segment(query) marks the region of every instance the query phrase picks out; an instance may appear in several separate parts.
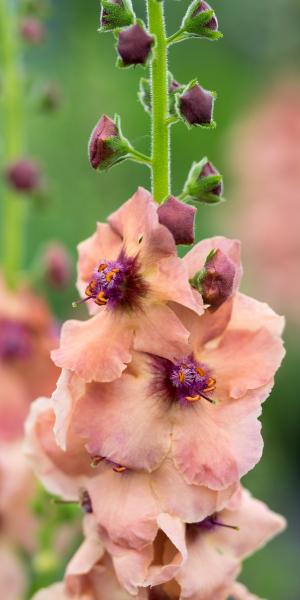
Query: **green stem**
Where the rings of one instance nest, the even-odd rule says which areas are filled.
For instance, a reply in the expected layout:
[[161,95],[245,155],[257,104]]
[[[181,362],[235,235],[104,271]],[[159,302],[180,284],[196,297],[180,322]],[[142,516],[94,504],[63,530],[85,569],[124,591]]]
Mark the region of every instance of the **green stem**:
[[[9,0],[0,0],[0,52],[2,75],[2,95],[1,102],[3,141],[3,154],[7,163],[21,156],[24,150],[23,143],[24,138],[23,119],[23,86],[19,52],[17,25],[16,3]],[[13,285],[15,281],[15,275],[22,265],[23,251],[23,234],[27,210],[26,199],[21,198],[5,185],[2,196],[2,256],[4,273],[8,284]]]
[[165,30],[164,3],[156,0],[147,0],[149,30],[154,35],[156,40],[155,53],[151,66],[151,85],[152,107],[152,188],[153,196],[157,203],[161,203],[170,193],[170,135],[169,126],[167,120],[169,113],[168,76],[167,49],[167,44]]
[[172,44],[177,43],[186,39],[186,35],[184,30],[182,29],[180,29],[168,38],[167,39],[167,45],[169,46]]
[[136,148],[131,147],[130,150],[130,154],[135,161],[145,164],[149,166],[151,165],[151,158],[135,149]]

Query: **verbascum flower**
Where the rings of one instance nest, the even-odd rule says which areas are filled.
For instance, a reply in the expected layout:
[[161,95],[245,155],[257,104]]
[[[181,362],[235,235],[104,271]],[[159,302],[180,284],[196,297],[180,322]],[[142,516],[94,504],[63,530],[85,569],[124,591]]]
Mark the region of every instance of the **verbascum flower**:
[[153,352],[172,360],[177,352],[187,352],[189,333],[170,306],[183,305],[198,314],[203,314],[203,302],[199,293],[192,291],[184,262],[177,257],[175,241],[170,231],[159,223],[158,208],[147,191],[140,188],[135,195],[108,219],[108,224],[99,223],[95,235],[79,245],[78,288],[82,296],[81,302],[86,302],[94,316],[89,320],[82,322],[74,320],[69,321],[63,326],[60,347],[51,354],[57,366],[71,370],[86,381],[98,381],[107,382],[118,378],[131,360],[133,348],[142,351]]
[[[229,593],[237,600],[250,600],[251,596],[247,595],[244,587],[236,584],[235,580],[241,569],[241,561],[285,528],[285,520],[268,509],[266,505],[252,498],[246,490],[239,489],[223,510],[208,517],[200,522],[186,525],[171,531],[176,534],[172,540],[166,536],[162,529],[155,540],[152,549],[152,582],[149,588],[149,581],[137,586],[135,591],[129,590],[140,600],[177,600],[185,598],[189,600],[227,600]],[[85,519],[85,531],[86,539],[71,561],[66,571],[65,582],[55,590],[62,593],[61,598],[84,598],[85,591],[89,593],[91,600],[102,600],[102,594],[110,589],[112,598],[116,597],[119,585],[118,580],[124,583],[123,577],[125,573],[127,580],[134,575],[136,581],[143,582],[145,570],[145,554],[135,552],[130,549],[119,549],[119,554],[111,561],[99,537],[93,515],[88,515]],[[35,596],[35,600],[50,600],[54,597],[51,589],[44,591]],[[119,589],[120,598],[127,600],[128,586],[124,589]],[[170,526],[165,514],[160,518],[166,527]],[[182,548],[185,554],[182,562]],[[169,564],[171,556],[173,564]],[[98,576],[102,576],[103,584]],[[106,588],[109,581],[110,587]]]
[[0,441],[5,442],[13,441],[22,436],[24,419],[26,418],[30,402],[34,400],[38,395],[51,393],[57,379],[58,373],[49,356],[50,350],[54,348],[57,342],[55,326],[46,303],[38,297],[25,285],[19,285],[15,291],[9,290],[0,276],[0,378],[1,382],[0,393]]

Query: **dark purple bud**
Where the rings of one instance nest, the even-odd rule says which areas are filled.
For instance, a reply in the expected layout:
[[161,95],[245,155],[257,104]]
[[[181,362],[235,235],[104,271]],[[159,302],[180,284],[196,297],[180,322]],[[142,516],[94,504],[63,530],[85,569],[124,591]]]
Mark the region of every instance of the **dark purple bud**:
[[33,17],[23,18],[20,24],[20,34],[23,40],[30,44],[37,45],[44,41],[46,34],[44,26],[42,22],[37,18]]
[[159,222],[168,228],[172,234],[176,244],[193,244],[195,239],[195,222],[196,208],[190,205],[184,203],[171,195],[164,203],[159,206],[158,211]]
[[101,168],[101,166],[106,164],[113,156],[114,152],[112,148],[107,142],[113,138],[118,139],[119,135],[117,126],[112,119],[105,115],[102,116],[93,130],[89,141],[88,148],[90,164],[94,169]]
[[218,249],[212,252],[211,252],[206,261],[200,283],[201,293],[205,304],[209,304],[212,309],[217,309],[232,295],[233,291],[236,269],[234,263],[220,250]]
[[41,174],[40,167],[33,161],[29,159],[20,159],[7,166],[5,174],[6,179],[10,186],[16,190],[22,192],[32,193],[39,192],[41,188]]
[[120,32],[118,43],[118,52],[124,66],[136,65],[138,64],[145,65],[151,51],[151,49],[154,43],[154,38],[147,33],[147,32],[140,24],[136,23],[130,27]]
[[[199,5],[195,10],[192,16],[195,17],[199,14],[206,11],[211,10],[212,10],[211,6],[210,6],[203,0],[199,2]],[[210,29],[213,31],[217,31],[218,29],[218,23],[215,13],[214,15],[210,20],[209,22],[205,24],[205,27]]]
[[193,83],[183,94],[179,96],[179,109],[182,116],[189,125],[197,125],[208,126],[213,124],[213,120],[214,96],[211,92],[204,89],[197,83]]
[[64,288],[69,284],[72,270],[72,265],[70,255],[64,246],[56,241],[48,245],[45,250],[42,257],[44,276],[47,283],[52,287],[58,289]]

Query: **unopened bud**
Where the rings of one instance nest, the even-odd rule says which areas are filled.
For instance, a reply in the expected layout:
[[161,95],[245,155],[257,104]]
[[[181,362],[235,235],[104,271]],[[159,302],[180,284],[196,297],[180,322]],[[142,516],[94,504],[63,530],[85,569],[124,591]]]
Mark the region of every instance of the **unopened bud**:
[[40,167],[33,161],[29,159],[20,159],[7,166],[5,173],[6,180],[11,187],[20,192],[29,193],[33,194],[41,191],[41,174]]
[[203,269],[196,274],[191,281],[191,285],[201,293],[204,303],[209,305],[212,310],[216,310],[227,300],[232,296],[236,271],[235,266],[231,259],[219,249],[215,249],[210,252],[207,258]]
[[223,36],[218,30],[218,23],[216,15],[214,11],[209,4],[203,0],[194,0],[188,10],[183,20],[181,29],[190,36],[195,37],[205,37],[212,40],[216,40]]
[[113,31],[113,30],[129,26],[134,23],[135,16],[132,7],[131,0],[102,0],[101,4],[102,6],[101,10],[100,23],[100,30],[105,31]]
[[61,244],[57,242],[53,242],[48,245],[45,250],[42,257],[42,265],[45,279],[49,286],[58,289],[64,288],[69,284],[72,270],[72,265],[70,256],[66,248]]
[[120,65],[127,67],[128,66],[141,64],[142,65],[146,64],[151,52],[151,49],[154,43],[154,37],[150,36],[141,23],[137,23],[119,33],[118,46],[117,46],[120,59]]
[[193,244],[195,240],[195,217],[196,211],[195,207],[184,203],[171,195],[164,203],[159,206],[158,211],[159,222],[163,225],[167,227],[172,234],[177,245],[181,244],[188,245]]
[[43,23],[37,18],[33,17],[23,18],[20,24],[20,34],[23,40],[28,43],[33,45],[37,45],[43,42],[46,36],[45,29]]
[[95,169],[104,170],[125,159],[128,154],[129,145],[126,139],[122,136],[118,117],[113,121],[110,117],[103,115],[93,130],[89,140],[88,149],[89,158],[91,166]]
[[212,92],[206,90],[199,85],[197,81],[192,81],[185,89],[182,94],[178,94],[178,109],[181,116],[186,122],[189,125],[195,125],[207,127],[214,127],[213,115],[214,103],[216,95]]
[[223,182],[222,175],[217,170],[212,163],[205,158],[204,158],[198,163],[194,163],[190,171],[182,196],[184,198],[188,198],[191,200],[208,204],[215,204],[224,200],[223,195]]

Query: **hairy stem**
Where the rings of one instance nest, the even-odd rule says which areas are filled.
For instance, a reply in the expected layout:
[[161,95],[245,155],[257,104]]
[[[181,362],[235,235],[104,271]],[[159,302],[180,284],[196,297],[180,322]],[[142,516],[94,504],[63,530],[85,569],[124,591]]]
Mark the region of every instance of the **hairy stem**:
[[[23,86],[19,52],[17,25],[16,3],[9,0],[0,0],[0,59],[2,74],[1,118],[2,124],[3,155],[7,163],[21,156],[23,149],[24,132],[23,125]],[[23,251],[23,239],[27,207],[26,199],[19,198],[12,190],[5,186],[2,190],[2,257],[4,274],[9,285],[13,285],[15,281],[15,275],[22,265]]]
[[156,44],[154,52],[154,56],[151,67],[151,86],[152,108],[152,188],[153,196],[156,202],[161,203],[170,193],[170,136],[169,125],[167,121],[169,114],[168,77],[167,48],[167,43],[165,29],[164,2],[159,2],[156,0],[147,0],[149,31],[155,36]]

